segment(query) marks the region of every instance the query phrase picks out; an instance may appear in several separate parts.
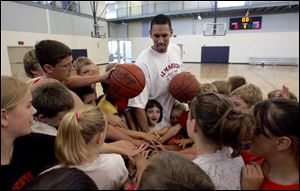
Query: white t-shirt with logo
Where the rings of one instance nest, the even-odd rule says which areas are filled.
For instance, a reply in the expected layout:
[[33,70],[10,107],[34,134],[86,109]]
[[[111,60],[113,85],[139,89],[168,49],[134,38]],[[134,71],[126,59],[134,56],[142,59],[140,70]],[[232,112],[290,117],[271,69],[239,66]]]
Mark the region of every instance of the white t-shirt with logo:
[[171,43],[170,42],[166,53],[160,53],[154,50],[150,47],[141,52],[141,53],[137,58],[135,64],[139,66],[143,71],[145,75],[146,81],[145,87],[141,93],[136,97],[129,100],[128,107],[135,107],[144,109],[149,99],[153,99],[157,101],[162,105],[163,109],[163,118],[160,123],[162,128],[170,124],[170,115],[173,104],[175,100],[172,96],[169,91],[169,84],[172,78],[177,74],[181,72],[183,65],[181,55],[181,51],[179,47],[175,44]]

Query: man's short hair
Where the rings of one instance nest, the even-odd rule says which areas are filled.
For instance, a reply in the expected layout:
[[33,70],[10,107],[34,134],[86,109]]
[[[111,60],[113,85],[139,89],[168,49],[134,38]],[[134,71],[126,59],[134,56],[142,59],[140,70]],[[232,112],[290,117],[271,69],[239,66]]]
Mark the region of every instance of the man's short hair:
[[72,52],[70,48],[68,46],[61,42],[53,40],[42,40],[35,45],[35,50],[36,56],[39,61],[42,68],[44,69],[44,65],[47,64],[54,66],[58,63],[63,59],[69,56],[71,56]]
[[149,161],[149,163],[146,167],[141,176],[137,189],[146,190],[214,190],[214,185],[209,176],[196,164],[191,161],[186,159],[179,155],[168,152],[162,152],[153,156]]
[[152,19],[150,29],[151,31],[154,24],[161,25],[168,24],[171,31],[172,28],[171,23],[171,22],[169,18],[168,16],[167,18],[167,16],[163,14],[158,14],[160,15],[157,15]]
[[59,112],[72,110],[74,106],[74,100],[71,93],[70,92],[64,85],[58,82],[50,82],[48,83],[42,84],[34,88],[32,92],[32,98],[33,96],[32,103],[33,107],[37,110],[36,117],[40,114],[42,114],[50,118],[55,117]]

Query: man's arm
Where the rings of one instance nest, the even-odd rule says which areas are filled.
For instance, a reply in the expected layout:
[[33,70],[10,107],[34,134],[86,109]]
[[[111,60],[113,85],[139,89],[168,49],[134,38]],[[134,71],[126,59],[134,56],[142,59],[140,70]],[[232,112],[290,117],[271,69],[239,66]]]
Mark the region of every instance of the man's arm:
[[138,124],[140,128],[143,132],[148,132],[149,130],[148,126],[147,117],[144,109],[140,108],[133,108],[134,113],[135,113]]

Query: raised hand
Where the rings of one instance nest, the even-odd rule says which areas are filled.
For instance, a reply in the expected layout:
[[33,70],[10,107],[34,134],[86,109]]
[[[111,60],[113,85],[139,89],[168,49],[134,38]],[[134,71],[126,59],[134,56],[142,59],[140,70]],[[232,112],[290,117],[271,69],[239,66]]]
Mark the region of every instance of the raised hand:
[[259,190],[264,180],[264,175],[262,169],[258,164],[254,163],[253,164],[249,164],[244,166],[242,170],[241,186],[242,190]]

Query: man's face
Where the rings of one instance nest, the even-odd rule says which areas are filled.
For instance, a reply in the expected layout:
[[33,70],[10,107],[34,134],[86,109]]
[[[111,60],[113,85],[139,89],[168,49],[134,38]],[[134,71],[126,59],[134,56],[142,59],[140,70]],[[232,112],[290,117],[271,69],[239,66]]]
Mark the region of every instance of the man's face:
[[151,31],[150,29],[150,34],[151,38],[153,41],[153,49],[160,53],[163,53],[167,51],[167,48],[169,44],[169,41],[173,33],[168,24],[153,24]]

